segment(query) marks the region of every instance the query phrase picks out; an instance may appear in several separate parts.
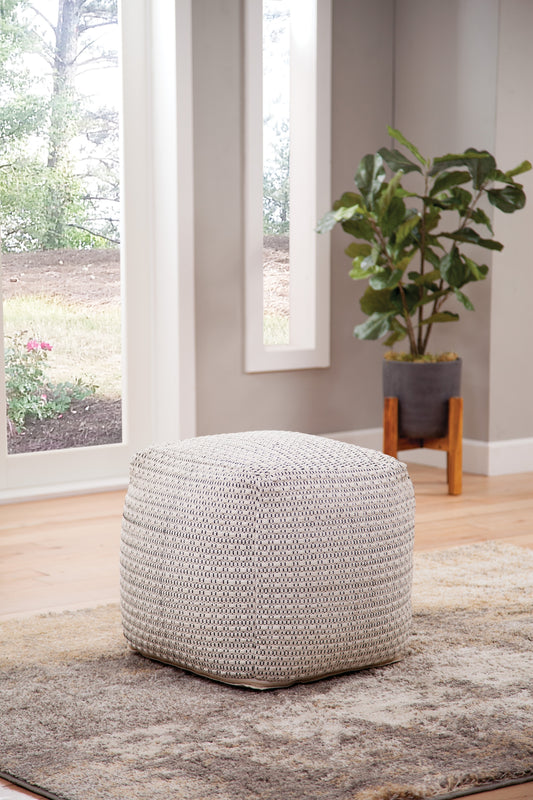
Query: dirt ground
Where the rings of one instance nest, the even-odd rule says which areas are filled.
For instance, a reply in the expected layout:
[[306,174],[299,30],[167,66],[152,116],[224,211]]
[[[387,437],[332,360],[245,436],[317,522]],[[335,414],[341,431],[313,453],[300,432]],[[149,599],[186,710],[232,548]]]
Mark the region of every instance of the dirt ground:
[[121,401],[93,397],[80,402],[74,402],[69,411],[59,417],[46,420],[27,422],[26,429],[19,434],[8,426],[8,453],[18,453],[117,443],[122,441]]
[[78,302],[91,306],[106,303],[120,303],[120,257],[118,249],[96,249],[94,250],[66,250],[48,251],[14,254],[2,254],[2,290],[4,299],[22,295],[34,294],[60,296],[69,302]]
[[289,241],[288,236],[271,236],[264,238],[263,260],[264,264],[264,303],[266,312],[289,316]]
[[[120,258],[118,249],[98,249],[94,250],[63,250],[13,254],[2,254],[2,290],[4,300],[20,295],[37,294],[64,298],[66,302],[83,304],[92,307],[104,304],[120,303]],[[8,423],[8,453],[15,453],[115,443],[122,441],[122,413],[120,400],[111,400],[97,396],[72,405],[71,411],[56,419],[28,421],[24,432],[18,433]],[[265,308],[273,313],[288,315],[289,269],[289,254],[288,237],[266,237],[264,242],[265,286]]]
[[[88,251],[65,250],[2,255],[2,289],[4,300],[18,295],[41,294],[64,298],[67,303],[79,303],[92,307],[104,304],[120,302],[120,263],[118,250],[104,249]],[[121,401],[96,396],[73,404],[70,410],[56,419],[27,421],[25,430],[19,434],[9,423],[7,429],[9,454],[113,443],[122,441],[122,418]]]

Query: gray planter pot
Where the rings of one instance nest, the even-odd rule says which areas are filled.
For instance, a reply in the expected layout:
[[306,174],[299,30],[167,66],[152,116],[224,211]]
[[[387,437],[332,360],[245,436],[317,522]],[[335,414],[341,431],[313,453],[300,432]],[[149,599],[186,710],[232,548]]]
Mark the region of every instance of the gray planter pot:
[[461,395],[461,358],[455,361],[432,363],[415,363],[383,360],[383,389],[384,397],[398,397],[399,415],[399,436],[416,439],[444,437],[447,433],[448,411],[448,399]]

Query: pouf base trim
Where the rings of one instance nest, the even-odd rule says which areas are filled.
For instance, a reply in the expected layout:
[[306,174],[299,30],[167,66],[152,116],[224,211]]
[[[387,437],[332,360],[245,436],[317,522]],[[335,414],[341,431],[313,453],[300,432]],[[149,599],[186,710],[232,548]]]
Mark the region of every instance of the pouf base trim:
[[280,681],[263,681],[252,678],[226,678],[186,666],[182,664],[149,655],[136,648],[130,646],[131,650],[150,660],[169,665],[200,677],[216,681],[225,685],[262,691],[271,689],[286,688],[298,684],[310,683],[337,676],[385,666],[394,664],[403,660],[406,656],[398,656],[392,659],[365,665],[360,667],[346,668],[336,671],[311,676],[307,678],[297,678]]

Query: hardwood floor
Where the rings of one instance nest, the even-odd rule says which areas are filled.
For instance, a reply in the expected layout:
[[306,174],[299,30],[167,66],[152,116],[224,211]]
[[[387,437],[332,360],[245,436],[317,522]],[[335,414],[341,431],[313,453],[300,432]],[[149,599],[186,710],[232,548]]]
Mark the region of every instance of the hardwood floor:
[[[118,600],[119,586],[118,559],[121,519],[124,491],[13,504],[0,507],[0,619],[31,614],[42,611],[87,607]],[[415,549],[420,551],[445,548],[485,540],[498,540],[533,549],[533,473],[496,477],[463,475],[463,495],[453,497],[448,495],[443,471],[414,464],[409,466],[417,498]],[[533,800],[533,782],[481,794],[485,800]],[[0,780],[0,800],[16,800],[25,797],[38,797]]]

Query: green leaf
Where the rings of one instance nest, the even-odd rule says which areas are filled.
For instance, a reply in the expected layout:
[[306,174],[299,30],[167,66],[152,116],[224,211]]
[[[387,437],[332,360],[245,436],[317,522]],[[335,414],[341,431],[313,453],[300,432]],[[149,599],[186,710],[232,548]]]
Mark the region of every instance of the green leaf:
[[457,299],[464,305],[467,310],[474,310],[474,306],[468,297],[462,292],[457,289],[454,289],[454,293]]
[[397,331],[393,331],[384,341],[383,343],[385,347],[392,347],[396,343],[406,338],[407,333],[402,333]]
[[369,286],[360,299],[360,306],[362,311],[369,316],[375,313],[389,313],[396,310],[394,305],[391,302],[391,291],[387,289],[385,290],[375,290]]
[[376,290],[391,289],[395,288],[399,283],[404,272],[400,269],[391,270],[389,267],[376,273],[370,278],[369,283],[372,288]]
[[487,215],[484,210],[480,208],[476,208],[473,212],[471,217],[473,222],[485,225],[487,227],[491,234],[493,234],[493,230],[490,218]]
[[451,192],[451,197],[455,203],[455,207],[458,211],[461,216],[465,216],[469,208],[472,201],[472,194],[468,191],[459,187],[455,187]]
[[400,246],[406,240],[413,230],[420,222],[420,218],[419,214],[415,212],[411,217],[408,217],[404,223],[398,227],[395,240],[396,245]]
[[496,162],[493,156],[487,151],[478,151],[473,148],[470,148],[465,152],[470,160],[470,164],[466,163],[468,169],[472,176],[473,184],[476,189],[480,189],[485,182],[490,176],[491,171],[496,167]]
[[403,273],[412,260],[414,256],[418,251],[418,247],[414,247],[412,250],[407,252],[403,257],[398,260],[394,261],[395,266]]
[[390,313],[375,312],[363,323],[355,327],[353,333],[357,338],[365,340],[374,340],[379,338],[384,335],[389,331],[390,325],[389,323]]
[[438,226],[441,217],[441,213],[440,209],[431,203],[426,209],[424,216],[424,224],[426,232],[427,233],[434,229]]
[[[357,214],[366,214],[366,209],[363,200],[361,196],[352,192],[345,192],[333,205],[332,211],[325,215],[319,226],[324,222],[326,226],[330,225],[329,217],[331,217],[337,222],[342,222],[351,218]],[[321,229],[319,232],[323,232]]]
[[333,204],[333,210],[340,208],[348,208],[362,205],[362,196],[353,192],[346,192]]
[[349,277],[354,280],[367,279],[373,274],[372,271],[364,268],[362,266],[361,260],[357,259],[354,259],[351,270],[349,272]]
[[420,153],[414,144],[413,144],[397,129],[395,129],[388,125],[388,131],[389,135],[397,141],[408,149],[423,166],[427,166],[429,163]]
[[400,197],[393,197],[386,211],[380,220],[382,231],[385,237],[389,237],[398,229],[405,217],[406,213],[405,203]]
[[409,279],[413,281],[417,286],[421,286],[430,287],[440,280],[441,276],[440,270],[436,269],[422,275],[417,272],[409,272],[408,275]]
[[407,334],[407,328],[400,323],[395,317],[390,317],[390,329],[391,333],[383,343],[386,347],[391,347],[397,342],[402,340],[406,338]]
[[497,181],[508,184],[516,184],[512,177],[508,177],[508,175],[498,168],[496,168],[491,172],[490,179],[492,182]]
[[397,193],[399,197],[406,198],[406,197],[410,197],[419,199],[420,195],[416,192],[411,192],[402,187],[400,188],[399,188]]
[[317,233],[326,233],[332,230],[338,222],[336,215],[333,211],[330,211],[325,214],[318,223],[316,230]]
[[429,193],[431,197],[449,189],[454,186],[469,182],[471,178],[469,173],[464,171],[458,171],[450,172],[444,171],[436,179]]
[[487,249],[500,251],[503,249],[503,245],[498,241],[491,239],[484,239],[473,229],[467,227],[451,233],[445,232],[441,233],[440,236],[448,238],[458,242],[471,243],[483,247]]
[[374,232],[369,222],[365,219],[356,217],[352,219],[341,222],[341,226],[345,232],[357,238],[366,240],[367,241],[374,241]]
[[365,257],[361,263],[361,268],[368,270],[372,269],[379,265],[379,261],[381,253],[381,248],[378,243],[374,243],[372,247],[369,255]]
[[406,157],[406,156],[396,149],[390,150],[384,147],[378,150],[378,152],[385,162],[393,172],[397,172],[400,170],[405,174],[414,171],[421,173],[422,171],[419,166]]
[[440,262],[440,273],[443,279],[452,287],[461,287],[468,279],[468,269],[460,257],[456,248],[454,246],[451,251],[443,256]]
[[355,243],[348,247],[346,251],[349,255],[353,254],[354,256],[352,264],[352,268],[349,274],[351,278],[356,280],[364,278],[367,278],[375,272],[381,252],[380,246],[376,243],[371,247],[365,244],[359,245]]
[[485,279],[489,271],[488,265],[479,265],[471,259],[463,255],[464,262],[470,272],[470,276],[469,280],[475,280],[477,281]]
[[332,212],[337,222],[341,222],[350,219],[355,215],[360,213],[364,213],[364,209],[359,205],[348,207],[341,206]]
[[379,206],[379,212],[382,217],[386,213],[392,201],[396,198],[403,206],[403,202],[396,194],[402,178],[402,172],[396,173],[388,184],[384,184],[384,190],[380,197]]
[[532,165],[530,161],[526,160],[520,164],[516,167],[504,173],[506,178],[508,179],[528,171],[532,169]]
[[430,247],[426,247],[424,252],[425,258],[434,268],[438,270],[440,266],[440,256],[435,253]]
[[455,321],[459,320],[459,315],[448,311],[442,311],[431,315],[427,319],[423,320],[422,324],[426,325],[441,322],[446,322]]
[[361,161],[358,167],[354,180],[368,206],[372,207],[374,199],[386,177],[383,165],[383,160],[380,155],[367,154]]
[[464,216],[469,208],[472,198],[472,194],[466,190],[459,187],[454,187],[447,196],[433,199],[433,203],[438,207],[444,209],[456,209],[462,217]]
[[452,167],[466,167],[471,175],[474,187],[478,190],[490,176],[491,172],[495,169],[496,163],[492,155],[486,151],[478,151],[473,148],[469,148],[461,154],[448,154],[444,156],[435,158],[429,174],[432,176],[436,175]]
[[353,242],[348,245],[344,252],[348,256],[353,259],[370,255],[372,249],[370,245],[365,243],[359,243]]
[[518,185],[509,185],[499,189],[492,189],[487,192],[489,201],[493,205],[505,213],[511,213],[524,207],[526,201],[526,197],[522,188]]

